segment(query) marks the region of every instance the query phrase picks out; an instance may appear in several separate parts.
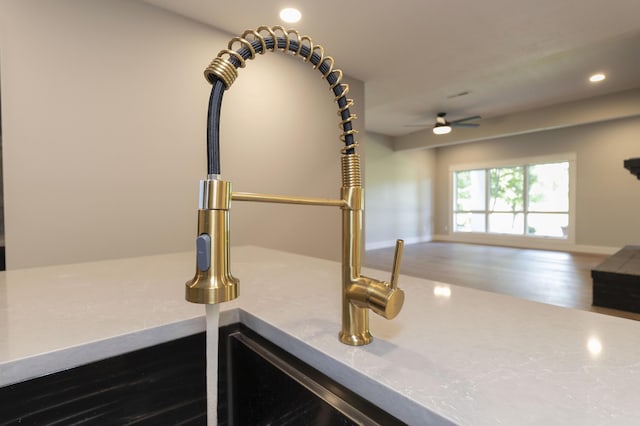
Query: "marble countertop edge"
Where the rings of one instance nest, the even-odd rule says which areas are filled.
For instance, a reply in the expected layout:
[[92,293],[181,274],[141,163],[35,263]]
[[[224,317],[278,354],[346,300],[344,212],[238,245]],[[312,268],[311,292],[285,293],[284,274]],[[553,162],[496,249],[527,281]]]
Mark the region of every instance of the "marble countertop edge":
[[[0,387],[6,386],[73,368],[170,341],[206,331],[206,321],[204,311],[202,316],[198,316],[118,335],[111,336],[101,339],[8,361],[0,363]],[[239,322],[239,307],[221,311],[219,323],[220,327]]]

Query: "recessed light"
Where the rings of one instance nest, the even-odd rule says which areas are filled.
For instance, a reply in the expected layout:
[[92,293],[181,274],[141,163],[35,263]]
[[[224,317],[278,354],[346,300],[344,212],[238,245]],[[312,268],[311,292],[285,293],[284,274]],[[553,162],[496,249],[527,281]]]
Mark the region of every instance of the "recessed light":
[[589,77],[589,81],[593,83],[600,82],[606,79],[606,75],[602,73],[596,73],[598,74],[594,74]]
[[451,287],[439,285],[435,287],[434,288],[433,292],[435,296],[436,296],[444,298],[450,298],[451,296]]
[[292,8],[285,8],[280,11],[279,15],[282,20],[288,23],[294,23],[298,22],[301,18],[301,13],[298,9]]

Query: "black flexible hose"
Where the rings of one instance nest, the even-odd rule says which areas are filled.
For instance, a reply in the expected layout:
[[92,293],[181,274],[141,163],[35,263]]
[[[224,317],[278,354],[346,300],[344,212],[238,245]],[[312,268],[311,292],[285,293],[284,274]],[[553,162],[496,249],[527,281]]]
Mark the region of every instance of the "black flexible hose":
[[221,80],[217,79],[213,85],[209,101],[207,121],[207,158],[208,174],[220,175],[220,160],[219,137],[219,132],[220,116],[222,100],[225,88],[224,84]]
[[[225,88],[224,84],[219,78],[214,77],[211,82],[213,86],[210,96],[207,125],[208,174],[220,174],[219,126],[222,98]],[[288,50],[295,53],[300,49],[300,56],[307,58],[311,55],[309,60],[314,66],[318,66],[318,64],[323,57],[316,53],[311,54],[310,47],[304,44],[300,47],[300,43],[296,40],[289,39]],[[351,115],[349,108],[345,108],[348,102],[341,83],[332,88],[334,95],[338,98],[337,103],[341,110],[341,120],[348,120]],[[278,49],[286,49],[288,40],[279,36],[275,42],[273,37],[263,37],[267,49],[273,49],[276,42]],[[345,134],[345,146],[349,147],[354,144],[354,135],[349,133],[353,129],[351,121],[344,121],[343,128]],[[246,61],[252,57],[252,53],[249,48],[243,46],[237,51]],[[256,53],[261,53],[263,45],[260,40],[255,40],[250,43]],[[331,86],[338,80],[337,72],[332,72],[325,78]],[[317,69],[324,75],[329,71],[330,65],[325,60]],[[228,59],[237,69],[240,65],[240,61],[232,56]],[[344,153],[355,154],[354,148],[350,148]]]

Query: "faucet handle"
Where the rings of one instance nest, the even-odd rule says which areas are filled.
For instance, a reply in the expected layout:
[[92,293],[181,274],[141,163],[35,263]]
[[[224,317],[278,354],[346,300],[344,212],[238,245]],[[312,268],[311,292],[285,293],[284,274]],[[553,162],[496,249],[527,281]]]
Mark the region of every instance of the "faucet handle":
[[397,289],[399,271],[403,250],[404,242],[401,238],[396,241],[396,245],[394,257],[392,269],[392,273],[391,277],[390,284],[391,289]]
[[387,319],[392,319],[398,315],[404,303],[404,291],[398,287],[398,279],[400,262],[404,244],[404,240],[397,240],[391,279],[390,282],[382,281],[364,276],[360,276],[353,280],[347,291],[347,300],[354,305],[360,308],[368,308]]

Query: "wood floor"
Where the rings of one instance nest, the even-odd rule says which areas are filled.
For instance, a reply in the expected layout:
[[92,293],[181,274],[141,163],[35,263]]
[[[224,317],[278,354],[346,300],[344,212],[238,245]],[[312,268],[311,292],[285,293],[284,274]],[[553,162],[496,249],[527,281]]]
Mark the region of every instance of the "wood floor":
[[[639,320],[639,314],[592,306],[592,282],[590,274],[592,269],[609,256],[603,255],[575,253],[443,242],[428,242],[405,246],[400,272],[402,274],[504,294],[539,302]],[[366,251],[365,266],[390,271],[393,257],[393,248]]]

